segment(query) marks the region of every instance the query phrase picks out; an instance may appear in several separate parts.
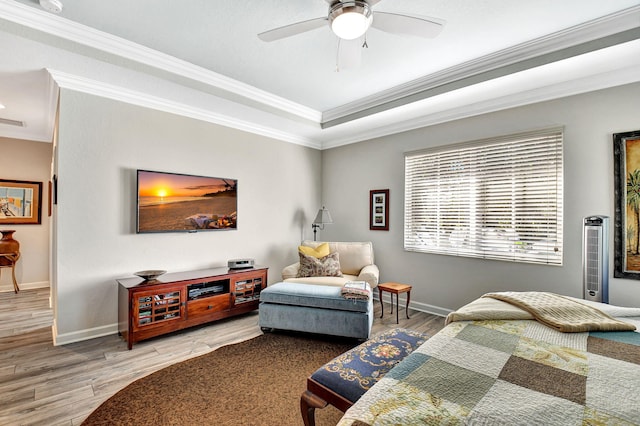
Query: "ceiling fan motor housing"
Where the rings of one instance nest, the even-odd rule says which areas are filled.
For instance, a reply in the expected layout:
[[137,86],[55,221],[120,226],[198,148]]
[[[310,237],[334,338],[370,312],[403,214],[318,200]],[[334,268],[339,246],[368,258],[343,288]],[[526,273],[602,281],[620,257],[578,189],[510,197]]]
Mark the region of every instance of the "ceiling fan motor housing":
[[63,8],[63,3],[59,0],[39,0],[39,3],[43,9],[56,14],[61,12]]
[[337,1],[331,4],[329,11],[329,24],[334,33],[339,37],[348,40],[357,38],[363,35],[370,26],[373,18],[372,10],[367,1],[356,0],[354,1]]

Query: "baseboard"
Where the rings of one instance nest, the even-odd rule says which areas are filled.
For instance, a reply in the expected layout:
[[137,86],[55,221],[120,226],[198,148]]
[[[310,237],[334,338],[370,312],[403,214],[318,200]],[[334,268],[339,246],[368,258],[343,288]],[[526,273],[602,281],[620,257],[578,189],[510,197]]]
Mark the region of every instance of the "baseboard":
[[[445,317],[451,312],[451,310],[428,304],[412,301],[408,304],[410,309],[431,314],[443,317]],[[406,306],[406,296],[399,298],[398,304],[401,310]],[[391,294],[383,293],[383,299],[384,303],[391,304]],[[375,299],[379,301],[379,297],[374,297]],[[395,295],[394,297],[394,307],[395,305]]]
[[[58,346],[96,338],[118,333],[118,323],[87,329],[81,330],[69,333],[59,334],[57,328],[55,320],[52,327],[53,333],[53,338],[54,346]],[[435,315],[445,317],[452,311],[443,308],[427,304],[411,301],[409,307],[410,309]],[[406,297],[400,297],[399,302],[400,309],[403,309],[406,305]],[[384,293],[383,298],[385,303],[391,303],[390,298]],[[375,296],[375,300],[379,303],[379,299]]]
[[[50,288],[49,281],[41,281],[43,282],[19,283],[18,284],[20,290],[27,290],[45,288]],[[4,283],[0,284],[0,292],[14,292],[13,284],[10,279],[9,282]]]
[[58,346],[83,341],[118,333],[118,324],[116,323],[108,325],[76,331],[69,333],[58,334],[57,326],[54,319],[53,328],[53,342],[54,346]]

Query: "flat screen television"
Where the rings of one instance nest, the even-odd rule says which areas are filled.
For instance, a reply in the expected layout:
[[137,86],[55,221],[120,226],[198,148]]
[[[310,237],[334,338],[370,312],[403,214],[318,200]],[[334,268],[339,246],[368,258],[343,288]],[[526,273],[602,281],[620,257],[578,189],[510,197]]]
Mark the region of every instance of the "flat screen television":
[[137,233],[178,232],[189,232],[237,229],[237,179],[210,177],[144,170],[137,170]]

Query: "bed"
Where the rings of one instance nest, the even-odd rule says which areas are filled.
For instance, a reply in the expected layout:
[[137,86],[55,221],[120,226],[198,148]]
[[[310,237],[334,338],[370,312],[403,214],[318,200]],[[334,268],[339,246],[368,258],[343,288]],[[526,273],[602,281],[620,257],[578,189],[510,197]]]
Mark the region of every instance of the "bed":
[[446,327],[423,344],[390,371],[352,406],[340,421],[338,426],[440,424],[517,425],[563,425],[640,424],[640,326],[640,308],[625,308],[574,299],[548,293],[528,292],[507,292],[488,294],[448,315]]

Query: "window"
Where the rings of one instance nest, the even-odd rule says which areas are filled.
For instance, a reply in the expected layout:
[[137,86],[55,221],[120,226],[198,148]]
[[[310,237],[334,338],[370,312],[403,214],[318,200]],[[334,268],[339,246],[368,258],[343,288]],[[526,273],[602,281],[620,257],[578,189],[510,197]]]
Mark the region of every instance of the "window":
[[411,251],[544,264],[562,265],[563,172],[562,163],[562,129],[545,130],[442,147],[405,154],[405,218],[404,243],[405,249]]

